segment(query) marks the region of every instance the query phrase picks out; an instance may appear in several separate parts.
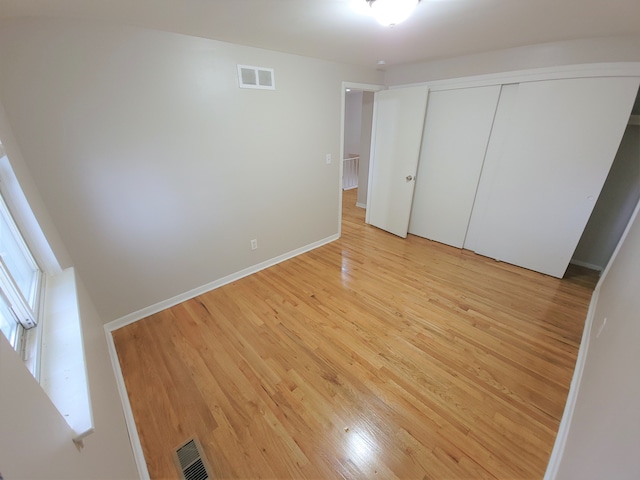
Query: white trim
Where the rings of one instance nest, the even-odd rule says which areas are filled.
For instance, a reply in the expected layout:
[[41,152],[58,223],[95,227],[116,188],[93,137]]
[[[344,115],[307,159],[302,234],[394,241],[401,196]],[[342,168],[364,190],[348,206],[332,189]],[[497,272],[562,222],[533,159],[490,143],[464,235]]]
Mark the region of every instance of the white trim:
[[38,221],[33,212],[16,176],[8,156],[6,154],[0,158],[0,190],[10,212],[38,266],[46,273],[52,275],[59,274],[62,269]]
[[[376,96],[374,95],[372,114],[372,128],[370,142],[370,146],[369,163],[367,185],[367,201],[372,198],[373,172],[375,167],[376,155],[375,147],[377,127],[378,103]],[[365,215],[365,223],[370,225],[370,210],[366,208]]]
[[563,414],[546,472],[543,480],[554,480],[556,476],[561,462],[578,396],[583,373],[586,362],[590,339],[590,333],[595,315],[599,291],[599,284],[594,291],[590,303],[583,331],[583,334],[569,391]]
[[[345,126],[346,104],[346,89],[352,87],[347,87],[346,82],[342,82],[341,89],[341,110],[339,126],[340,124],[340,157],[344,156],[344,134]],[[338,186],[339,184],[338,193],[338,203],[337,226],[338,236],[341,237],[342,231],[342,212],[343,192],[342,187],[343,183],[344,165],[341,161],[338,170]]]
[[147,467],[138,433],[127,393],[123,375],[118,359],[112,334],[108,323],[104,327],[105,331],[108,351],[115,377],[121,402],[132,449],[139,476],[141,480],[150,480],[150,476]]
[[433,91],[494,85],[572,78],[595,77],[621,77],[630,76],[635,77],[640,76],[640,62],[617,62],[615,63],[608,63],[586,64],[550,67],[503,72],[420,82],[390,86],[389,89],[401,88],[426,85]]
[[612,266],[614,261],[626,238],[632,226],[639,214],[640,210],[640,199],[635,208],[633,213],[630,218],[620,239],[613,253],[602,274],[598,283],[598,287],[602,284]]
[[39,381],[42,388],[74,433],[74,440],[79,442],[89,434],[93,432],[95,427],[87,367],[75,272],[70,266],[60,274],[47,277],[47,287],[44,301],[45,305],[41,330],[41,368]]
[[357,207],[366,209],[366,205],[365,203],[357,202],[356,205]]
[[347,87],[352,90],[370,91],[373,92],[379,91],[388,89],[385,85],[375,84],[361,83],[344,81],[342,83],[343,89],[343,93],[346,92]]
[[[42,356],[43,327],[39,328],[36,328],[34,332],[35,337],[33,347],[35,350],[35,359],[33,365],[33,370],[32,374],[38,383],[40,384]],[[42,318],[46,312],[45,311],[45,300],[47,291],[48,283],[47,277],[51,275],[42,275],[41,291],[39,295],[38,312],[38,317]],[[84,349],[84,342],[83,344],[83,351]]]
[[183,302],[202,294],[218,288],[252,274],[324,245],[339,239],[339,235],[335,234],[320,240],[239,271],[221,278],[173,297],[142,309],[105,324],[105,328],[107,332],[111,332],[130,324]]
[[576,265],[582,267],[583,267],[600,272],[604,271],[604,267],[600,265],[592,264],[594,263],[584,262],[580,260],[572,259],[571,258],[570,264]]
[[597,306],[599,292],[626,238],[640,211],[640,200],[636,206],[632,215],[611,257],[600,278],[592,296],[587,316],[574,372],[568,396],[563,415],[544,478],[544,480],[555,480],[563,455],[566,443],[570,430],[573,414],[575,410],[583,373],[586,362],[590,338],[590,333]]

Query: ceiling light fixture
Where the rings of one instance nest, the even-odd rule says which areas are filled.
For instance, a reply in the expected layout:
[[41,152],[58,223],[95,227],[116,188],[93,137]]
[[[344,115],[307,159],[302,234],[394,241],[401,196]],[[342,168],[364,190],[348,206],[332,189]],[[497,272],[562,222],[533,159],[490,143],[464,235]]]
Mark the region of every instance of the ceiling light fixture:
[[395,26],[408,18],[421,0],[366,0],[370,7],[376,20],[383,26]]

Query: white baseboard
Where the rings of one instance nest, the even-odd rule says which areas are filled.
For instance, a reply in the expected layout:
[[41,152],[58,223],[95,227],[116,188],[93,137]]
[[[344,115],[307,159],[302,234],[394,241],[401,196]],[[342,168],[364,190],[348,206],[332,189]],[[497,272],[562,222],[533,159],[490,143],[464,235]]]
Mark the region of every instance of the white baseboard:
[[340,235],[336,234],[331,236],[252,266],[209,283],[137,311],[105,324],[106,331],[111,332],[161,311],[193,298],[197,296],[225,285],[262,270],[309,251],[329,243],[338,239]]
[[202,294],[220,287],[314,249],[338,239],[340,235],[336,234],[329,237],[284,254],[250,267],[174,297],[115,320],[104,325],[108,350],[114,372],[132,448],[138,471],[141,480],[150,480],[150,478],[128,396],[113,339],[112,332],[118,329]]
[[150,480],[150,476],[148,471],[141,444],[130,403],[129,401],[123,376],[120,366],[111,330],[105,325],[105,331],[108,350],[114,372],[128,432],[133,453],[139,476],[141,480]]
[[357,207],[366,209],[366,205],[365,203],[357,202],[356,205]]
[[601,266],[590,263],[578,260],[572,259],[569,264],[572,264],[583,267],[600,272],[601,272],[605,269]]
[[545,475],[543,480],[555,480],[564,451],[568,436],[572,419],[575,409],[583,373],[586,362],[590,339],[590,334],[594,319],[596,307],[597,307],[600,285],[599,283],[592,295],[587,315],[574,371],[565,407],[554,445],[547,468]]
[[357,189],[358,187],[356,184],[355,186],[351,186],[349,187],[343,188],[343,191],[354,190],[352,189]]

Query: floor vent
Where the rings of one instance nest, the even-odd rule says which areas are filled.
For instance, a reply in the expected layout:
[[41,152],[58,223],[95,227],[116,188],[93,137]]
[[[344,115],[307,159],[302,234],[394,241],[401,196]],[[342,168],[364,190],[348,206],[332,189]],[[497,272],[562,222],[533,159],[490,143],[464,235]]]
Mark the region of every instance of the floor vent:
[[200,452],[201,448],[195,439],[191,439],[181,446],[176,449],[176,456],[179,467],[183,475],[184,480],[208,480],[209,478],[203,459]]

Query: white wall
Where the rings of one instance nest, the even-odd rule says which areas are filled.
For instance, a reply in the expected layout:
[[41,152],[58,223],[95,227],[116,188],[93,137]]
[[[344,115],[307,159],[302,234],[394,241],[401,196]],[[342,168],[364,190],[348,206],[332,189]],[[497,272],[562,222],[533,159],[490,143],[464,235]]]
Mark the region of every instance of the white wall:
[[356,155],[360,154],[361,123],[363,91],[351,91],[345,93],[345,117],[344,146],[343,159],[351,154]]
[[358,177],[358,186],[357,204],[365,207],[367,203],[368,185],[371,147],[371,140],[373,116],[374,92],[366,91],[363,92],[361,126],[360,151],[360,157]]
[[599,267],[602,270],[606,266],[640,198],[640,126],[627,126],[615,159],[601,193],[574,254],[572,260]]
[[584,39],[533,45],[420,63],[389,67],[384,79],[386,85],[398,85],[453,78],[528,69],[587,63],[614,62],[632,62],[640,61],[640,37],[617,37],[613,38],[604,38]]
[[[0,22],[0,98],[22,154],[78,274],[84,280],[101,318],[107,322],[337,233],[340,179],[338,161],[325,165],[327,152],[339,159],[341,92],[342,81],[380,83],[380,72],[367,69],[170,33],[71,20],[25,19]],[[236,63],[275,68],[276,91],[238,89]],[[249,241],[258,238],[259,249],[251,252]]]
[[79,280],[79,301],[93,410],[95,432],[85,439],[85,448],[78,450],[72,440],[72,431],[4,337],[0,335],[0,436],[0,470],[6,480],[69,479],[131,479],[139,477],[131,449],[113,373],[106,348],[103,325]]
[[[640,297],[637,292],[640,281],[640,219],[636,219],[601,285],[593,323],[590,334],[590,342],[579,392],[564,452],[556,479],[636,479],[640,478],[640,376],[637,369],[640,364],[640,317]],[[606,317],[608,323],[597,336]]]
[[[92,400],[95,432],[85,439],[85,449],[78,451],[72,441],[73,432],[2,335],[0,341],[0,470],[6,479],[63,479],[80,478],[130,479],[138,477],[121,406],[105,342],[103,323],[86,291],[81,278],[77,278],[79,310],[81,317],[88,379]],[[55,256],[38,248],[38,258],[52,274],[60,269],[59,263],[69,262],[69,257],[43,200],[40,196],[12,132],[3,109],[0,104],[0,132],[6,152],[10,159],[12,174],[2,171],[5,188],[11,191],[13,201],[19,200],[24,192],[26,207],[17,204],[12,206],[34,210],[37,229],[28,223],[19,225],[32,241],[38,241],[37,235],[41,228],[55,252]],[[19,187],[12,184],[15,180],[14,173],[20,183]]]
[[44,270],[51,274],[59,273],[61,269],[70,266],[70,257],[55,226],[25,162],[10,125],[0,100],[0,140],[3,146],[4,153],[11,159],[9,163],[0,161],[0,173],[4,182],[3,191],[8,194],[7,199],[8,205],[16,218],[16,222],[29,243],[32,250]]

